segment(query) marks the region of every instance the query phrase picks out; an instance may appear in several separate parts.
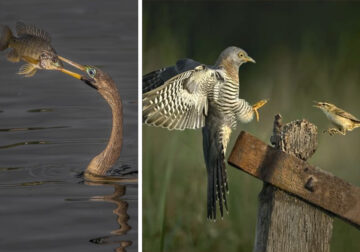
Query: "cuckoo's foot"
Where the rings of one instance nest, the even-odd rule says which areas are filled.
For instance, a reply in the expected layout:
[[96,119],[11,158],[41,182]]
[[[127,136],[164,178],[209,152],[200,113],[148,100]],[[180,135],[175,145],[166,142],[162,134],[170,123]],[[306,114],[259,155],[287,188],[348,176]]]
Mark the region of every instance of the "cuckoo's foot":
[[261,100],[253,105],[252,106],[252,107],[254,111],[256,116],[256,120],[259,121],[259,114],[257,110],[259,109],[267,103],[269,101],[266,99],[262,100]]

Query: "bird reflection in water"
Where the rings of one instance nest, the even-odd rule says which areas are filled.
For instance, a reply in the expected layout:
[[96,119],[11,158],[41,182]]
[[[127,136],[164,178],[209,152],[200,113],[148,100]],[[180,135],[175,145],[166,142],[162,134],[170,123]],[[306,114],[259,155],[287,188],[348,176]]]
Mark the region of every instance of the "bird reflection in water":
[[[107,184],[110,186],[114,186],[114,190],[113,194],[109,195],[101,196],[94,196],[90,198],[90,201],[101,202],[108,202],[113,203],[117,206],[112,212],[117,216],[116,220],[119,225],[118,229],[112,231],[110,235],[93,238],[89,240],[92,243],[103,245],[107,244],[118,244],[119,246],[113,251],[120,252],[126,252],[126,248],[132,245],[134,243],[129,240],[120,240],[116,238],[126,235],[131,229],[131,227],[128,223],[130,217],[127,212],[128,210],[129,203],[121,198],[126,194],[126,185],[122,184]],[[86,184],[91,185],[104,185],[104,182],[100,183],[96,182],[85,182]]]

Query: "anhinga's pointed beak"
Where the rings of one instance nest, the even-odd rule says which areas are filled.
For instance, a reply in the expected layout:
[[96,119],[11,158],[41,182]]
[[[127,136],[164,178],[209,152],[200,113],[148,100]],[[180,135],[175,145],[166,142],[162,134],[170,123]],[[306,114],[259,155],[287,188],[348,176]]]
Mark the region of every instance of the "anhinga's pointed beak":
[[[98,89],[92,82],[93,80],[87,77],[71,71],[66,69],[62,67],[63,68],[59,68],[60,71],[64,73],[82,81],[91,87],[97,90]],[[62,61],[84,72],[86,72],[86,67],[82,65],[72,61],[63,57],[58,55],[58,58]]]
[[250,56],[246,56],[246,59],[244,59],[248,62],[255,63],[257,62],[252,58]]
[[82,78],[83,77],[79,74],[68,70],[64,68],[59,68],[59,72],[60,71],[77,79],[81,80]]
[[82,71],[86,71],[85,68],[86,67],[82,65],[72,61],[61,56],[58,56],[59,59],[64,62],[75,67],[76,68],[77,68]]
[[[60,60],[81,70],[81,71],[85,71],[85,66],[81,65],[63,57],[58,55],[58,57]],[[82,80],[83,80],[84,77],[81,75],[77,73],[71,71],[64,68],[59,68],[60,71],[77,79]]]

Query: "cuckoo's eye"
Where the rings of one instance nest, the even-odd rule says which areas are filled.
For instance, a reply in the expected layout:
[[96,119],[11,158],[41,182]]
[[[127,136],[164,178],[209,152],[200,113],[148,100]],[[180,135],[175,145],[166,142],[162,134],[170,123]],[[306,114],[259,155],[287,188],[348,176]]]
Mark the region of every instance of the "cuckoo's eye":
[[96,69],[91,67],[87,67],[86,70],[87,74],[92,78],[94,78],[96,74]]
[[243,52],[239,52],[241,53],[238,53],[239,58],[243,58],[244,57],[244,53]]

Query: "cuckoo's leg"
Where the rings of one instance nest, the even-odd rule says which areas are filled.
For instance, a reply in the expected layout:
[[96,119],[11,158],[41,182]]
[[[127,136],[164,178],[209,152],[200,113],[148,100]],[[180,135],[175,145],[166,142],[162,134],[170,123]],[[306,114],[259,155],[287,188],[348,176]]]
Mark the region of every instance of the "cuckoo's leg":
[[253,105],[252,106],[252,107],[254,111],[256,116],[256,120],[259,121],[259,114],[257,110],[261,108],[263,106],[269,101],[265,99],[263,100],[261,100]]

